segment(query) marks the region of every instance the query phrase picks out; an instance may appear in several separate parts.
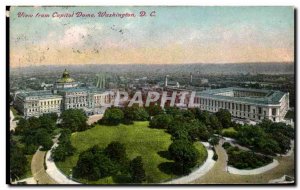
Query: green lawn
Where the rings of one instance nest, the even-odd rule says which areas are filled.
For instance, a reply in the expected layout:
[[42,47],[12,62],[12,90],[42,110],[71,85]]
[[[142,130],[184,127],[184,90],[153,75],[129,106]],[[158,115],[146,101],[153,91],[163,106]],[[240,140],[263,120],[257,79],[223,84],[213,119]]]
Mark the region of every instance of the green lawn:
[[[132,125],[106,126],[102,126],[98,125],[95,127],[86,131],[73,133],[71,137],[72,145],[77,149],[73,156],[69,157],[63,162],[56,162],[57,165],[65,174],[70,175],[70,169],[76,165],[80,153],[95,145],[105,148],[111,141],[118,141],[125,144],[128,157],[132,159],[138,156],[142,156],[148,182],[156,183],[170,179],[177,176],[164,173],[158,168],[159,164],[172,161],[160,156],[157,152],[166,151],[171,143],[171,136],[162,130],[160,129],[154,129],[148,128],[148,122],[136,122]],[[203,163],[207,156],[207,152],[201,143],[195,143],[196,148],[198,149],[201,155],[199,159],[199,163]],[[114,183],[113,178],[109,177],[95,181],[80,180],[81,182],[94,184],[95,183],[101,184],[102,183]]]

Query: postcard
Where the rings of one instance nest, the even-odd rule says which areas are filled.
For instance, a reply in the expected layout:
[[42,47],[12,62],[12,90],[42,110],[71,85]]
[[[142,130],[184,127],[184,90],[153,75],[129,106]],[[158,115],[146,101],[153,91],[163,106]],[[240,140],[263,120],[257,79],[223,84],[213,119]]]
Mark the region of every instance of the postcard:
[[7,184],[24,186],[33,185],[158,185],[162,186],[181,185],[251,185],[255,184],[274,185],[284,184],[295,185],[295,100],[296,85],[295,78],[295,8],[289,6],[120,6],[8,6],[7,11],[7,64],[8,74],[7,115],[7,153],[9,157],[7,171]]

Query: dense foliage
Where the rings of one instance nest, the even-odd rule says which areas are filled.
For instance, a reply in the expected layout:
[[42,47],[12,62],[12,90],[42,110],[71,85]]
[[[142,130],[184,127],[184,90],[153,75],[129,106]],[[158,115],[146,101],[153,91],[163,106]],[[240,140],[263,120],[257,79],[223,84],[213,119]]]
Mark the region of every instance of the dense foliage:
[[154,128],[164,129],[168,129],[169,128],[172,121],[173,121],[173,117],[171,115],[167,114],[158,114],[160,115],[156,115],[151,119],[149,127]]
[[87,129],[89,127],[86,122],[87,121],[87,117],[82,109],[69,109],[62,112],[61,117],[62,121],[61,122],[61,127],[66,129],[70,129],[72,132],[79,131],[83,131]]
[[249,151],[240,150],[238,147],[233,147],[227,144],[223,146],[226,150],[228,155],[228,165],[230,165],[236,168],[241,169],[253,169],[261,167],[266,165],[272,162],[272,157],[266,156]]
[[143,165],[141,157],[139,156],[134,159],[130,161],[127,156],[125,146],[119,142],[113,140],[107,147],[103,149],[98,146],[97,145],[79,154],[79,158],[77,164],[74,168],[73,173],[75,178],[87,179],[94,181],[104,177],[113,176],[123,176],[123,182],[137,183],[141,183],[146,180],[145,170],[143,169]]
[[193,144],[188,141],[184,140],[176,140],[170,145],[168,150],[171,157],[174,160],[177,167],[176,167],[179,173],[184,174],[189,173],[191,168],[195,166],[199,157],[199,153],[195,147],[194,148]]
[[111,107],[113,108],[110,108],[106,109],[106,110],[103,117],[99,122],[102,124],[109,125],[119,125],[124,119],[124,112],[119,108]]
[[141,183],[145,181],[146,181],[146,176],[145,171],[143,167],[142,157],[140,156],[139,156],[135,158],[130,162],[130,168],[131,182],[134,183]]
[[67,129],[63,131],[62,131],[60,136],[58,140],[59,140],[58,145],[58,147],[54,148],[52,151],[52,157],[54,160],[55,161],[63,161],[65,160],[67,156],[72,156],[75,150],[75,149],[72,145],[70,139],[71,135],[71,131]]
[[20,179],[21,176],[25,174],[26,170],[26,166],[30,164],[27,160],[23,151],[20,147],[18,147],[16,142],[10,138],[10,177],[12,180],[19,179]]
[[53,144],[52,139],[52,133],[56,126],[57,116],[56,114],[44,114],[38,118],[34,117],[32,117],[28,119],[20,118],[16,128],[15,131],[15,135],[19,136],[21,137],[21,141],[24,145],[24,153],[29,155],[34,153],[40,145],[41,147],[42,145],[42,150],[49,150]]
[[123,109],[124,115],[124,119],[128,120],[127,121],[127,122],[130,121],[147,121],[149,119],[149,115],[147,111],[143,107],[139,107],[139,106],[135,104],[136,105],[134,105],[130,107],[124,107]]
[[237,137],[239,143],[252,149],[263,153],[271,155],[275,155],[276,153],[281,154],[285,154],[290,148],[290,142],[294,137],[294,129],[289,126],[283,123],[274,123],[269,120],[265,120],[260,123],[254,126],[244,125],[239,127]]

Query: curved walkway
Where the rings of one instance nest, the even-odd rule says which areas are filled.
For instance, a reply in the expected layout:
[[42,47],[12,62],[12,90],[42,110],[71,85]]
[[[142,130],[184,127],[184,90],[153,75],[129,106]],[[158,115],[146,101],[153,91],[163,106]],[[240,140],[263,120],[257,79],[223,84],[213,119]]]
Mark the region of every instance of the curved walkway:
[[51,157],[52,150],[56,147],[58,146],[58,140],[59,135],[57,135],[53,141],[54,141],[54,144],[51,149],[47,152],[46,156],[45,161],[47,168],[46,173],[50,176],[59,184],[81,184],[70,179],[59,170],[56,165],[54,161]]
[[294,151],[290,156],[284,157],[276,157],[277,162],[280,164],[276,167],[267,171],[262,174],[252,175],[237,175],[228,173],[226,165],[227,159],[227,155],[225,151],[222,146],[224,140],[220,140],[220,144],[214,147],[218,155],[218,159],[212,169],[203,176],[191,182],[193,184],[267,184],[270,180],[281,177],[285,174],[290,176],[294,176],[295,171],[294,160]]
[[44,160],[46,152],[44,151],[37,150],[37,151],[33,156],[31,164],[31,170],[34,178],[38,185],[39,184],[57,184],[56,181],[51,178],[47,173],[44,167]]
[[279,164],[279,162],[277,160],[273,159],[273,162],[265,166],[258,168],[249,170],[243,169],[239,169],[229,166],[228,167],[228,172],[232,174],[243,175],[255,175],[264,173],[278,166]]
[[[186,184],[191,182],[192,181],[196,180],[196,179],[201,177],[204,175],[214,166],[215,162],[212,158],[214,154],[213,150],[209,149],[207,149],[208,155],[206,161],[197,169],[191,173],[189,175],[178,178],[165,183],[166,184]],[[207,147],[206,145],[208,144],[201,142],[203,145]]]

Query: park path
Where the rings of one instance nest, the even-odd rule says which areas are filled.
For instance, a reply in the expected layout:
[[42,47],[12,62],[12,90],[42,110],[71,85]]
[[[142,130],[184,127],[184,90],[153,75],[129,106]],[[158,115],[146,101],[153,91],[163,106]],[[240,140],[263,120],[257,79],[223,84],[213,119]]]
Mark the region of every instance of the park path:
[[289,155],[291,156],[281,157],[276,157],[276,159],[279,163],[279,165],[272,169],[261,174],[253,175],[239,175],[231,174],[227,172],[227,156],[226,152],[222,146],[223,140],[221,139],[219,144],[215,148],[216,152],[218,155],[218,160],[210,171],[205,175],[191,182],[193,184],[229,184],[227,183],[234,184],[267,184],[270,180],[282,177],[284,175],[294,176],[295,169],[294,162],[294,152]]
[[47,174],[59,184],[81,184],[70,179],[58,169],[54,161],[51,157],[51,154],[53,149],[58,146],[58,139],[60,135],[59,133],[53,140],[54,143],[52,147],[47,153],[45,158],[45,162],[47,167],[47,171],[46,169]]
[[47,173],[44,167],[44,160],[46,153],[47,152],[43,151],[37,150],[37,151],[33,156],[31,164],[31,171],[35,180],[36,180],[37,184],[57,184],[56,181],[51,178]]

